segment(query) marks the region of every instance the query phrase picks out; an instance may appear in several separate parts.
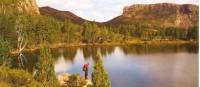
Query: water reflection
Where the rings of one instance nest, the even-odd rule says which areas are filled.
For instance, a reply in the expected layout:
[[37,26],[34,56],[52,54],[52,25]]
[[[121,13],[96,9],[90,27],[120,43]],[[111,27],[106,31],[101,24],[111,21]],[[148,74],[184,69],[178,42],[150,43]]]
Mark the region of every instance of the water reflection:
[[[115,87],[170,87],[197,87],[198,85],[198,57],[197,53],[198,49],[193,47],[192,49],[184,45],[174,45],[162,46],[134,45],[130,45],[132,46],[112,47],[110,48],[112,49],[106,50],[109,48],[97,47],[89,47],[79,48],[76,55],[73,60],[73,65],[72,65],[70,70],[66,70],[65,72],[70,73],[78,73],[83,74],[82,70],[81,68],[83,64],[89,62],[90,64],[90,69],[89,73],[91,74],[93,65],[93,61],[95,61],[95,56],[98,49],[102,51],[101,52],[104,58],[104,63],[105,67],[108,72],[112,82],[112,86]],[[57,73],[61,73],[58,70]]]
[[58,74],[64,73],[72,68],[72,63],[69,61],[67,61],[65,60],[63,55],[61,55],[58,59],[55,64],[56,64],[55,67],[55,72]]
[[[73,61],[72,61],[67,58],[65,58],[62,56],[58,58],[58,61],[56,61],[55,66],[55,71],[58,76],[58,74],[67,73],[73,74],[76,73],[83,74],[82,67],[83,64],[85,63],[89,63],[91,64],[89,65],[93,65],[93,61],[92,57],[85,58],[83,53],[82,49],[77,49],[77,52],[73,59]],[[89,70],[89,71],[91,75],[92,70],[92,66],[91,66]],[[61,68],[63,69],[60,69]]]
[[131,45],[121,46],[121,48],[125,54],[142,54],[157,53],[171,53],[184,52],[193,53],[197,53],[198,51],[198,45],[192,44],[164,44],[166,45],[155,44],[151,45],[153,44],[145,44],[143,45]]
[[[55,68],[56,74],[69,73],[79,73],[83,75],[82,66],[85,63],[90,63],[89,75],[91,74],[97,51],[100,50],[102,55],[104,59],[103,59],[105,67],[108,72],[110,79],[111,77],[112,86],[115,87],[198,87],[198,45],[189,44],[163,45],[150,45],[144,44],[146,45],[132,45],[120,46],[116,47],[114,46],[98,46],[76,47],[62,48],[56,49],[52,49],[53,56],[56,58],[55,64]],[[38,55],[39,55],[37,51],[33,53],[24,53],[27,58],[27,63],[26,61],[27,66],[26,68],[31,71],[35,65],[37,61]],[[15,66],[17,65],[12,65]]]

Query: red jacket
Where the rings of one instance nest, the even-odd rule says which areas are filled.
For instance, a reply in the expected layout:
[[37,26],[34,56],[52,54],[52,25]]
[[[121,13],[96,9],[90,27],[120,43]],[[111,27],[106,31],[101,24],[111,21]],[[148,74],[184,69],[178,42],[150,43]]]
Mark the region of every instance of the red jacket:
[[88,68],[89,64],[84,64],[83,67],[83,71],[88,71]]

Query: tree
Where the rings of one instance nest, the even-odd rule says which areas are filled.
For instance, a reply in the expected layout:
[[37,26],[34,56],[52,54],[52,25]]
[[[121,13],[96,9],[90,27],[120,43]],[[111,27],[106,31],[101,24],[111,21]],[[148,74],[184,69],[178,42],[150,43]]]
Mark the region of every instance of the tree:
[[96,87],[111,87],[111,83],[109,79],[109,77],[105,69],[104,68],[103,64],[102,57],[99,51],[98,50],[97,57],[97,61],[96,59],[93,72],[92,83],[93,81],[93,86]]
[[19,64],[22,68],[23,64],[23,59],[25,58],[22,52],[26,46],[27,45],[27,41],[25,37],[25,32],[24,31],[26,20],[22,17],[24,16],[18,16],[16,20],[15,28],[17,36],[17,51],[19,54],[18,59],[20,63]]
[[92,24],[87,22],[83,24],[85,25],[82,26],[82,34],[83,38],[82,41],[86,43],[91,43],[92,41],[92,37],[93,39],[92,34]]
[[198,27],[194,26],[192,28],[191,26],[188,30],[187,37],[187,39],[191,40],[194,39],[198,39]]
[[58,81],[55,75],[54,66],[54,59],[51,54],[51,52],[48,45],[47,41],[43,40],[41,40],[41,44],[40,55],[37,66],[36,65],[36,69],[39,71],[36,73],[36,80],[40,82],[46,87],[50,87],[50,86],[54,87],[58,87],[59,85]]
[[79,26],[77,24],[73,24],[70,20],[65,20],[61,29],[62,42],[66,43],[70,43],[79,42],[80,40],[80,33]]

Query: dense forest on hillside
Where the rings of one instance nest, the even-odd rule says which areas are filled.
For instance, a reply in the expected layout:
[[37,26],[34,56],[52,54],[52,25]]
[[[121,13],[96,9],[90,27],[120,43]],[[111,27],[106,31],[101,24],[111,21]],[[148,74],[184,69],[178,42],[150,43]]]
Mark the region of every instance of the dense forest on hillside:
[[[85,23],[81,25],[75,24],[66,19],[64,22],[53,18],[38,15],[36,16],[30,15],[26,15],[24,14],[14,18],[13,14],[4,14],[6,15],[1,15],[0,21],[1,25],[0,27],[1,33],[1,38],[3,38],[7,40],[11,44],[13,48],[16,48],[17,39],[16,35],[16,26],[20,27],[23,31],[24,37],[27,42],[27,48],[32,48],[38,45],[40,41],[39,39],[40,35],[44,34],[44,37],[47,37],[47,41],[51,44],[79,44],[83,43],[88,44],[92,44],[99,43],[97,44],[110,43],[125,43],[129,41],[139,40],[142,41],[163,40],[197,40],[198,38],[198,28],[197,26],[193,26],[186,29],[182,28],[170,27],[163,27],[165,28],[160,27],[156,29],[150,29],[145,27],[147,26],[137,23],[139,24],[134,24],[120,25],[116,27],[100,26],[94,23],[88,22]],[[16,20],[18,20],[20,24],[16,24]]]

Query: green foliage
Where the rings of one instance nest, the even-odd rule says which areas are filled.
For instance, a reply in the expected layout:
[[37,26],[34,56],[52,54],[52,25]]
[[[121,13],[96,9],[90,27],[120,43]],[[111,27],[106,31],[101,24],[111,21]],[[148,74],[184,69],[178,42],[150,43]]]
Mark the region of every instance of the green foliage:
[[54,68],[54,59],[51,54],[51,52],[48,46],[48,44],[45,40],[43,41],[42,39],[41,44],[40,55],[39,60],[37,66],[36,66],[38,71],[36,75],[36,80],[40,82],[45,86],[49,86],[47,87],[51,86],[55,87],[59,86],[58,80],[57,79],[55,75]]
[[187,39],[198,39],[198,35],[199,31],[198,32],[198,27],[194,26],[192,28],[191,26],[188,30],[187,37],[186,35]]
[[14,47],[17,41],[16,37],[16,33],[14,27],[15,29],[15,22],[16,16],[14,14],[10,13],[6,14],[0,14],[0,37],[1,37],[6,40],[10,43],[11,47]]
[[94,87],[111,87],[111,83],[109,79],[109,77],[105,69],[104,68],[101,54],[100,53],[99,51],[97,55],[97,61],[96,59],[93,71],[93,76],[92,80],[93,84]]
[[20,26],[22,27],[24,34],[25,34],[28,41],[28,46],[26,47],[30,48],[39,47],[38,44],[40,43],[40,39],[41,35],[51,44],[60,44],[58,43],[67,44],[77,44],[81,43],[94,44],[99,43],[97,44],[106,43],[124,43],[127,41],[135,40],[133,38],[142,40],[146,41],[150,41],[156,39],[175,40],[179,39],[184,40],[189,40],[193,39],[194,40],[198,39],[198,27],[196,26],[185,29],[173,27],[152,27],[152,28],[147,25],[138,23],[128,24],[123,24],[115,26],[110,26],[98,25],[94,23],[88,22],[83,23],[85,24],[79,25],[75,24],[68,20],[62,22],[50,17],[46,17],[37,15],[21,14],[13,14],[11,10],[11,13],[5,14],[0,14],[0,30],[1,36],[7,40],[11,44],[13,48],[16,48],[17,39],[16,36],[16,31],[15,27],[19,25],[19,24],[16,24],[16,20],[20,19]]
[[8,56],[9,58],[9,53],[11,49],[10,44],[9,42],[5,40],[0,36],[0,64],[7,64]]
[[41,84],[36,81],[32,78],[32,75],[25,71],[20,69],[11,69],[7,67],[3,66],[0,66],[0,86],[3,87],[14,87],[12,86],[17,87],[24,87],[22,86],[27,87],[34,87],[30,85],[35,85],[35,87],[37,86],[41,86]]
[[61,25],[60,22],[54,19],[49,17],[37,16],[31,16],[28,18],[26,19],[29,19],[27,23],[27,25],[25,31],[28,35],[28,43],[30,47],[33,46],[34,46],[40,43],[40,37],[44,37],[46,41],[48,41],[50,43],[59,43],[60,41],[61,40],[57,37],[61,37],[60,36]]
[[197,40],[198,38],[198,27],[194,25],[194,26],[187,28],[170,27],[158,27],[160,26],[154,27],[149,27],[148,25],[136,23],[132,23],[134,24],[123,24],[116,26],[112,28],[111,27],[111,31],[115,32],[115,33],[114,37],[116,34],[117,33],[121,34],[124,38],[123,37],[123,41],[127,41],[131,38],[137,38],[141,40],[147,41],[156,40],[154,39],[159,40]]
[[63,44],[64,43],[72,43],[76,42],[76,43],[80,42],[81,37],[80,26],[72,23],[71,21],[67,20],[65,20],[61,29],[61,35]]
[[69,81],[66,83],[68,84],[67,87],[84,87],[82,86],[86,85],[86,81],[84,80],[80,74],[74,74],[70,76],[69,77]]

